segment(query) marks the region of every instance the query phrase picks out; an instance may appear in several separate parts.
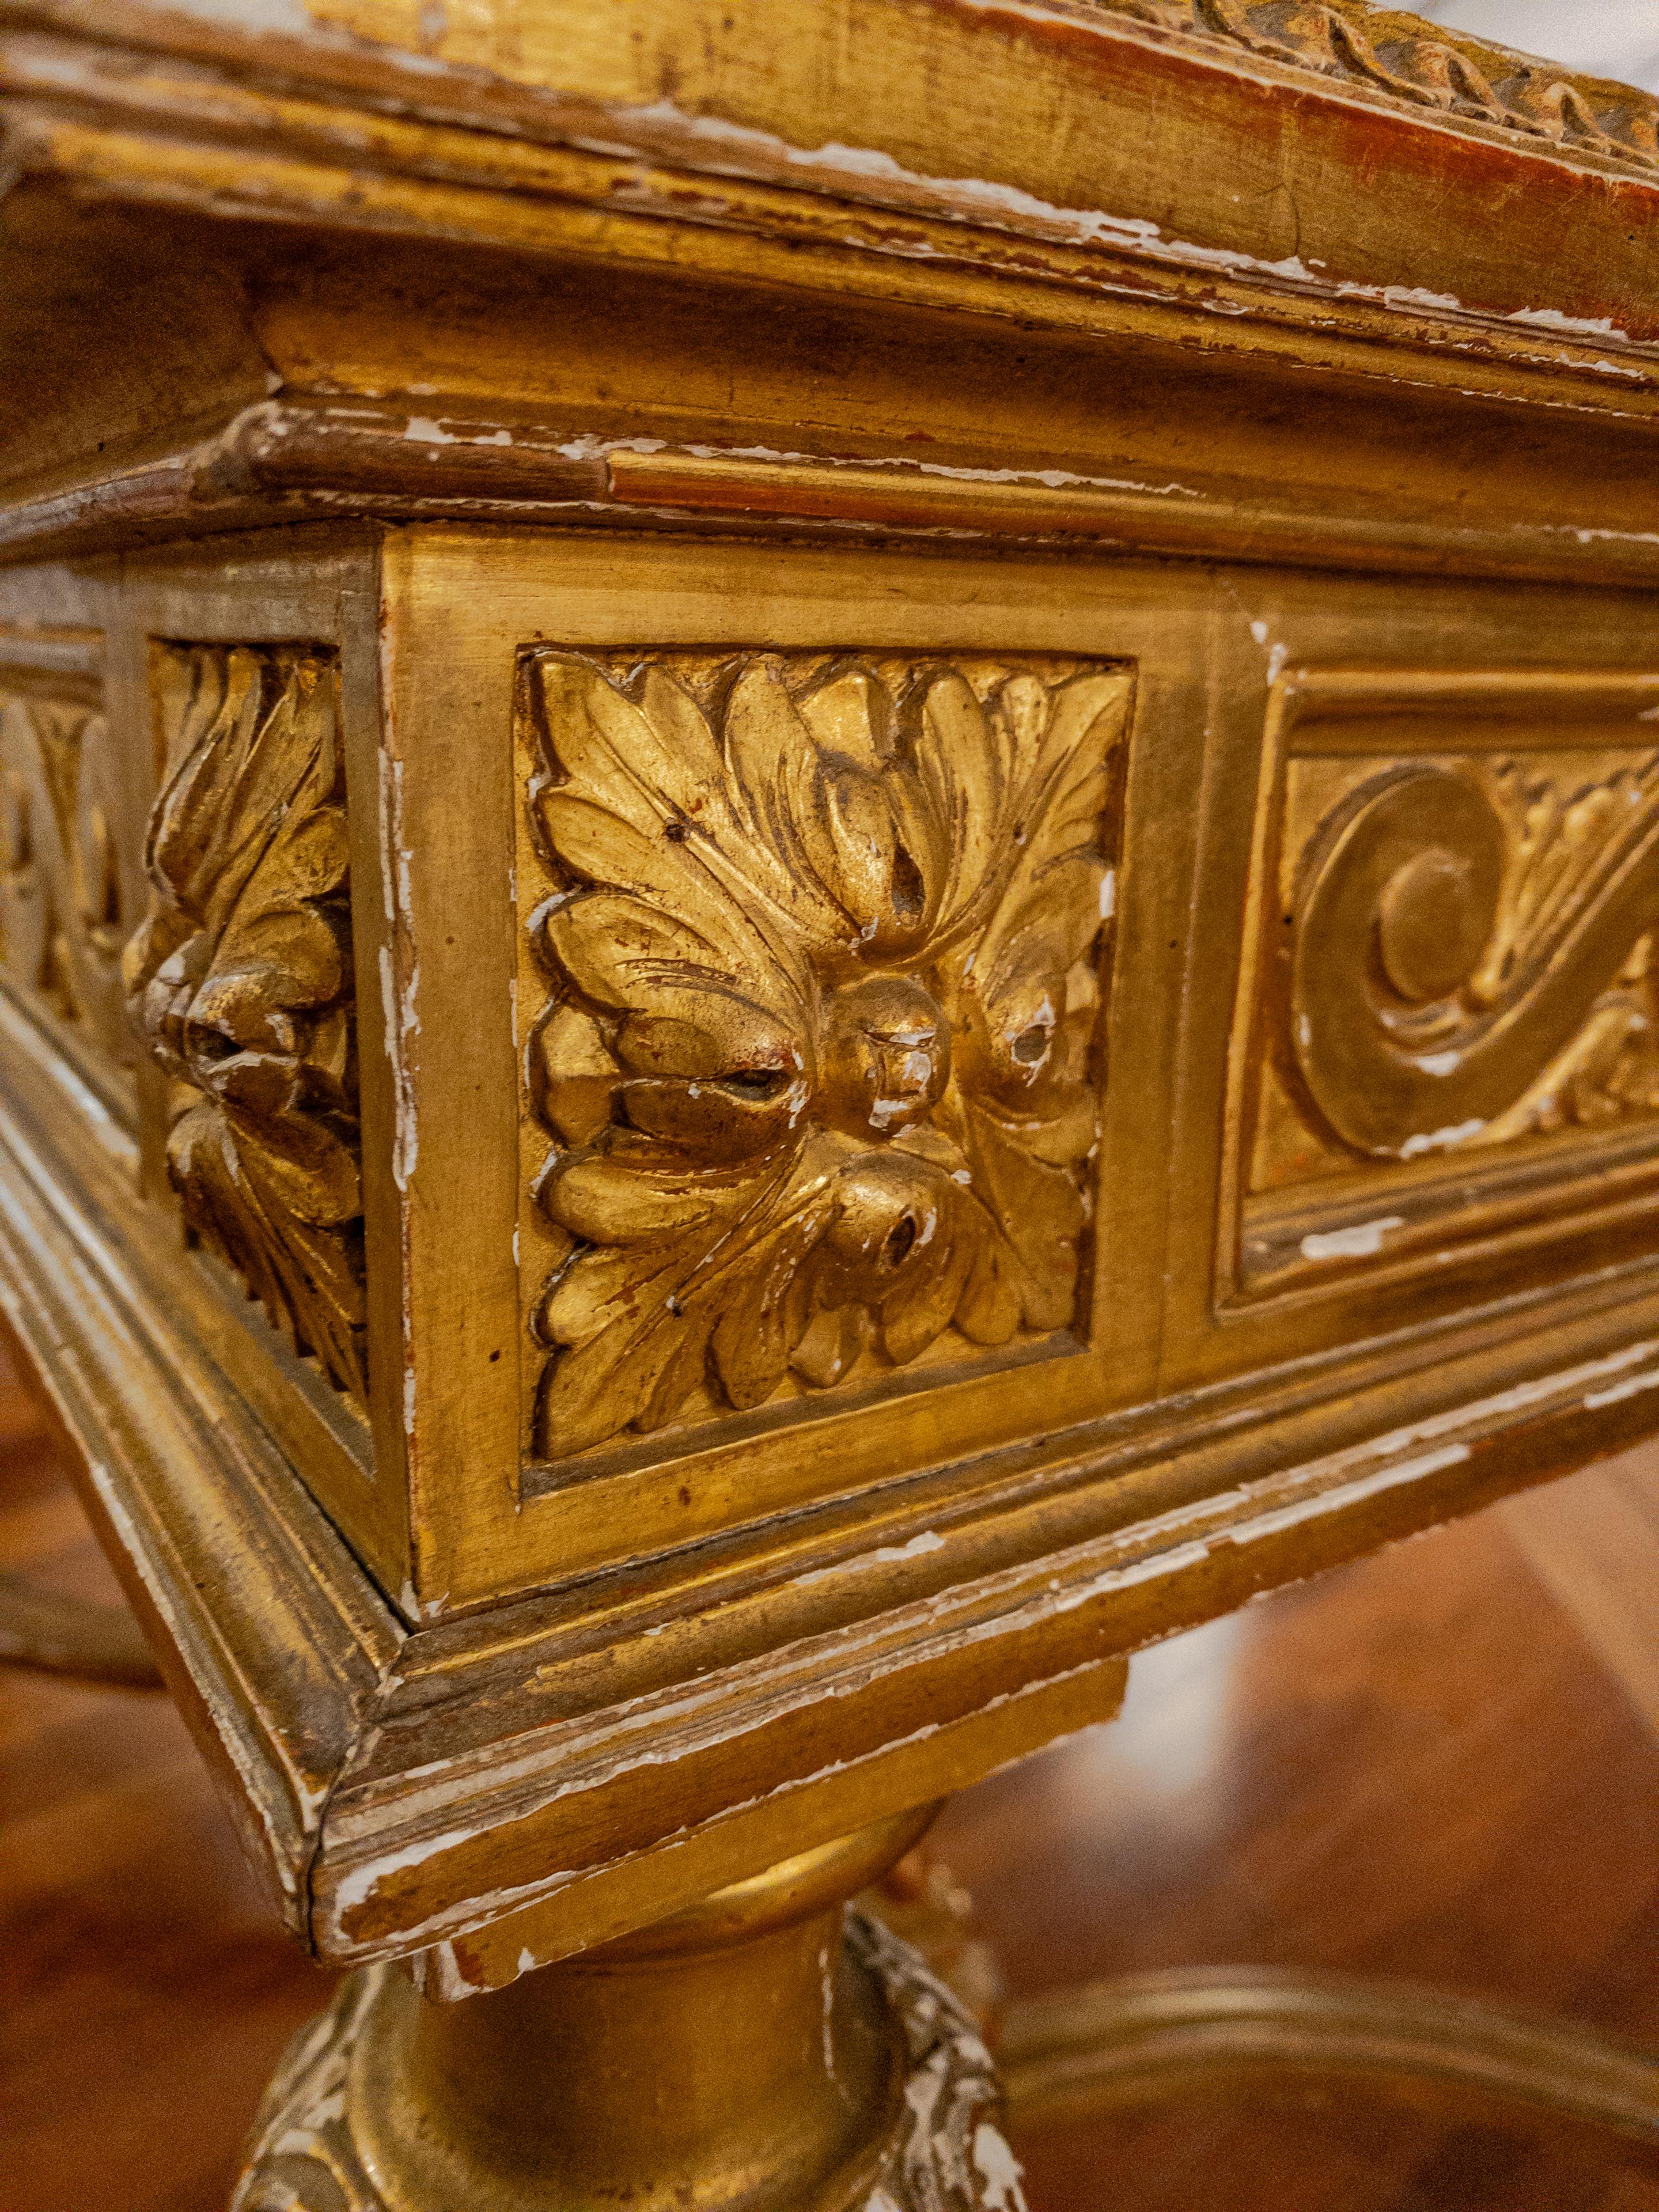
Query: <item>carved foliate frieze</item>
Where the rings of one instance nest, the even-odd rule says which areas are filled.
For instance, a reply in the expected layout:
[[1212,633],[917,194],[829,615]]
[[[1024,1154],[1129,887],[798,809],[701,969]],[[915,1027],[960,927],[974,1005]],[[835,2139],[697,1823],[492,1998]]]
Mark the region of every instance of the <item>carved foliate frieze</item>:
[[[1590,1171],[1571,1139],[1613,1141],[1638,1160],[1647,1127],[1659,1137],[1659,748],[1594,741],[1609,720],[1633,726],[1644,697],[1587,711],[1565,743],[1571,694],[1539,694],[1537,743],[1525,744],[1526,681],[1516,678],[1516,714],[1482,738],[1478,694],[1470,726],[1455,732],[1443,709],[1412,718],[1411,741],[1385,750],[1377,726],[1328,718],[1291,732],[1277,795],[1252,1015],[1255,1037],[1242,1129],[1247,1269],[1369,1259],[1403,1248],[1450,1209],[1469,1233],[1491,1227],[1499,1200],[1515,1220],[1562,1204],[1547,1186]],[[1417,1186],[1429,1171],[1458,1179],[1442,1205]],[[1382,702],[1404,716],[1411,702]]]
[[0,957],[9,975],[74,1032],[111,1072],[129,1070],[136,1054],[123,1000],[119,962],[128,931],[115,843],[118,810],[109,729],[97,678],[0,665]]
[[127,948],[124,975],[134,1025],[188,1102],[169,1133],[167,1166],[190,1228],[239,1274],[299,1349],[313,1353],[341,1389],[364,1395],[364,1304],[360,1145],[344,791],[334,655],[305,646],[249,648],[213,645],[158,648],[155,676],[171,768],[152,817],[147,854],[155,906]]
[[1659,105],[1651,94],[1617,82],[1570,72],[1560,65],[1431,25],[1408,12],[1376,7],[1365,0],[1097,0],[1112,11],[1175,33],[1231,46],[1408,104],[1592,153],[1615,164],[1650,171],[1659,165]]
[[538,874],[527,915],[548,996],[527,1050],[532,1102],[544,1139],[535,1178],[548,1279],[532,1285],[534,1330],[545,1348],[534,1447],[549,1458],[640,1431],[1080,1327],[1079,1264],[1097,1137],[1101,937],[1112,902],[1115,772],[1132,685],[1122,670],[1075,661],[860,658],[823,653],[587,654],[541,649],[524,656],[520,692]]

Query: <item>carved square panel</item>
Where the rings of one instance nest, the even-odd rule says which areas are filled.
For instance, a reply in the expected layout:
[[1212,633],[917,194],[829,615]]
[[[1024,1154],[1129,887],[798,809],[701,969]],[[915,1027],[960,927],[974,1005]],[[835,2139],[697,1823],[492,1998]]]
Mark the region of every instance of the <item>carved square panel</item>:
[[528,1446],[542,1464],[637,1443],[642,1432],[696,1431],[698,1443],[737,1416],[901,1389],[1088,1340],[1085,1250],[1098,1131],[1101,1010],[1116,854],[1120,767],[1133,680],[1122,668],[1078,660],[741,652],[533,650],[521,655],[518,715],[523,794],[520,1015],[526,1095],[520,1267],[530,1335]]
[[1439,1266],[1459,1240],[1559,1225],[1612,1198],[1651,1201],[1659,1134],[1659,745],[1650,725],[1659,692],[1649,679],[1579,676],[1420,677],[1306,675],[1285,684],[1275,704],[1271,774],[1252,899],[1252,952],[1235,1053],[1234,1170],[1240,1230],[1236,1287],[1258,1292],[1411,1260]]

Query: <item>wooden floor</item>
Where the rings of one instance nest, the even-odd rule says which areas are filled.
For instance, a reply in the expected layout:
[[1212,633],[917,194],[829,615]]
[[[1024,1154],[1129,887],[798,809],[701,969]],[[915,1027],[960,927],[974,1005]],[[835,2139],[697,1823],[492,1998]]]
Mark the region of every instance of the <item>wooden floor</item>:
[[[1659,1452],[1649,1452],[1535,1492],[1170,1642],[1135,1662],[1123,1719],[992,1780],[946,1811],[935,1843],[969,1889],[1016,1994],[1165,1966],[1249,1963],[1395,1976],[1593,2025],[1659,2051]],[[1299,2113],[1223,2096],[1020,2146],[1039,2212],[1656,2212],[1659,2185],[1520,2134],[1437,2124],[1352,2092]]]
[[[967,1794],[945,1814],[934,1848],[970,1888],[1014,1997],[1099,1977],[1179,1965],[1267,1964],[1402,1976],[1595,2024],[1659,2050],[1659,1452],[1587,1473],[1178,1639],[1136,1661],[1125,1716]],[[181,1725],[161,1698],[85,1688],[11,1671],[0,1681],[0,2212],[221,2212],[259,2088],[285,2039],[330,1986],[290,1950],[262,1902]],[[1240,2090],[1021,2142],[1036,2212],[1659,2212],[1659,2185],[1527,2136],[1414,2115],[1355,2092],[1291,2107]],[[0,1562],[89,1596],[114,1590],[24,1400],[0,1385]]]
[[[289,2035],[322,2001],[332,1984],[296,1954],[259,1894],[200,1759],[171,1705],[161,1695],[98,1690],[15,1670],[0,1670],[0,2212],[222,2212],[237,2165],[237,2149],[267,2075]],[[28,1407],[14,1385],[0,1389],[0,1562],[87,1597],[119,1595]]]

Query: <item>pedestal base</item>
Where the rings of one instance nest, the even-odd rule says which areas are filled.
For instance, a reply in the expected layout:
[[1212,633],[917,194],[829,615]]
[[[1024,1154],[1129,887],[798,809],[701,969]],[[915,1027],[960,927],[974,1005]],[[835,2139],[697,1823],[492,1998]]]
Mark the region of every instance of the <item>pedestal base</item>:
[[971,2017],[914,1951],[869,1916],[824,1898],[868,1879],[872,1858],[894,1858],[915,1833],[915,1822],[831,1848],[804,1881],[799,1861],[637,1936],[532,1975],[504,1991],[445,2006],[422,1999],[401,1966],[375,1966],[350,1978],[328,2011],[295,2039],[266,2095],[231,2212],[1024,2212],[1018,2166],[995,2119],[1001,2096],[990,2056]]

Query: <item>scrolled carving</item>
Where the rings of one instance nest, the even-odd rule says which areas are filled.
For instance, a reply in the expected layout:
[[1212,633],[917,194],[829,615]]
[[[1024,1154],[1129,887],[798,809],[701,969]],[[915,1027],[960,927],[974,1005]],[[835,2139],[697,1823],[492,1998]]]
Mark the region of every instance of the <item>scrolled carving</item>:
[[532,1053],[540,1113],[561,1141],[539,1181],[539,1202],[570,1246],[542,1302],[538,1327],[551,1348],[538,1414],[538,1448],[550,1456],[665,1422],[704,1387],[738,1409],[761,1405],[787,1381],[827,1389],[862,1359],[903,1365],[951,1330],[972,1346],[1071,1323],[1097,1111],[1089,1060],[1098,996],[1092,953],[1107,912],[1109,765],[1128,708],[1125,673],[1077,663],[955,665],[752,653],[720,662],[659,654],[612,662],[550,649],[526,657],[526,705],[543,762],[530,800],[556,890],[532,919],[557,993]]
[[1632,1039],[1631,1009],[1603,1000],[1629,973],[1632,953],[1659,921],[1659,763],[1651,757],[1565,781],[1516,757],[1455,765],[1420,761],[1385,769],[1350,794],[1310,844],[1298,888],[1290,967],[1289,1052],[1306,1100],[1340,1140],[1360,1152],[1400,1157],[1560,1120],[1563,1092],[1600,1077],[1605,1112],[1620,1111],[1619,1054]]
[[100,1052],[111,1068],[128,1067],[135,1056],[123,1001],[119,962],[126,930],[114,843],[114,813],[107,725],[96,682],[0,669],[0,957],[9,974]]
[[198,1095],[170,1133],[167,1167],[190,1227],[239,1273],[298,1349],[314,1352],[337,1385],[362,1396],[365,1385],[362,1204],[346,824],[334,659],[319,648],[168,647],[157,671],[177,764],[155,805],[146,855],[156,904],[127,948],[124,976],[134,1023],[161,1067]]

